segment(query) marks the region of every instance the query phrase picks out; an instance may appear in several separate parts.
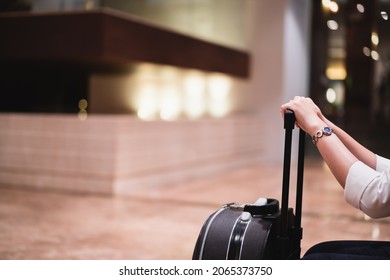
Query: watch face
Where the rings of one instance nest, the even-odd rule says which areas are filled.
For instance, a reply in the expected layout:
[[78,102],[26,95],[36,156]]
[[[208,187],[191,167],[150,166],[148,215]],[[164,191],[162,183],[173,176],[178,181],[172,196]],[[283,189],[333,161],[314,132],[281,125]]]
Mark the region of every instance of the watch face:
[[328,127],[324,127],[323,129],[323,133],[326,135],[331,135],[332,133],[332,129]]

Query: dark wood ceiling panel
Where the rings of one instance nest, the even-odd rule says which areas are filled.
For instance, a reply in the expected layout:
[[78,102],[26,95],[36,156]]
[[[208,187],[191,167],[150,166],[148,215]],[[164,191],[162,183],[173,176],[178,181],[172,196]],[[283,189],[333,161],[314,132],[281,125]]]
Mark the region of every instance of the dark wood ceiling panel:
[[99,10],[87,11],[37,14],[33,13],[17,13],[0,15],[0,61],[6,62],[21,61],[33,61],[79,63],[95,65],[99,66],[108,64],[122,66],[134,62],[148,62],[224,73],[240,77],[249,77],[250,56],[247,52],[230,48],[165,29],[132,16],[105,9]]

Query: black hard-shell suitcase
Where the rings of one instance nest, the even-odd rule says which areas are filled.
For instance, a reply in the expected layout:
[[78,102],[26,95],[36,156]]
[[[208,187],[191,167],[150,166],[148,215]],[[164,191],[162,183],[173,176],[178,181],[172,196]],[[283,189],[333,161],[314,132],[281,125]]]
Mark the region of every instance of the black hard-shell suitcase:
[[285,134],[284,159],[282,186],[282,201],[280,209],[278,199],[266,198],[260,198],[253,204],[228,203],[211,215],[205,222],[198,237],[193,254],[192,259],[197,260],[216,260],[284,259],[300,259],[300,244],[302,237],[301,217],[302,201],[305,133],[301,128],[299,134],[296,198],[295,213],[288,207],[290,174],[292,133],[295,125],[295,117],[292,111],[286,109],[284,122]]

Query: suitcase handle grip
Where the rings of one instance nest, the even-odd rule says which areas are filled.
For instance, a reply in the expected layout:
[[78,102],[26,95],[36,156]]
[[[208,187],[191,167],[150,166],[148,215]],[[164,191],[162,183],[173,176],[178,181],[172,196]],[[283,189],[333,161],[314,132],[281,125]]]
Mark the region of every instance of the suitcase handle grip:
[[293,111],[288,109],[286,109],[284,115],[284,129],[289,130],[293,130],[295,125],[295,115]]

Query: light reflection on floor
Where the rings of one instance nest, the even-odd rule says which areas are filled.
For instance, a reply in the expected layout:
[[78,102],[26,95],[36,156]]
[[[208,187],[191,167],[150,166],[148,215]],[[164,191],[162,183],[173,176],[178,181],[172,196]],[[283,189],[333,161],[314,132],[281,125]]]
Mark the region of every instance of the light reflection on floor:
[[[259,197],[280,198],[281,174],[280,166],[262,165],[229,172],[212,178],[159,188],[152,192],[140,193],[136,196],[103,196],[68,194],[17,189],[13,189],[3,186],[0,190],[0,259],[190,259],[197,236],[205,219],[222,204],[233,201],[253,202]],[[311,246],[322,241],[342,239],[361,239],[384,240],[390,239],[390,219],[372,220],[345,203],[342,190],[327,168],[319,160],[307,160],[305,168],[305,179],[302,222],[304,230],[304,236],[302,242],[302,253]],[[289,200],[294,201],[293,189]]]

